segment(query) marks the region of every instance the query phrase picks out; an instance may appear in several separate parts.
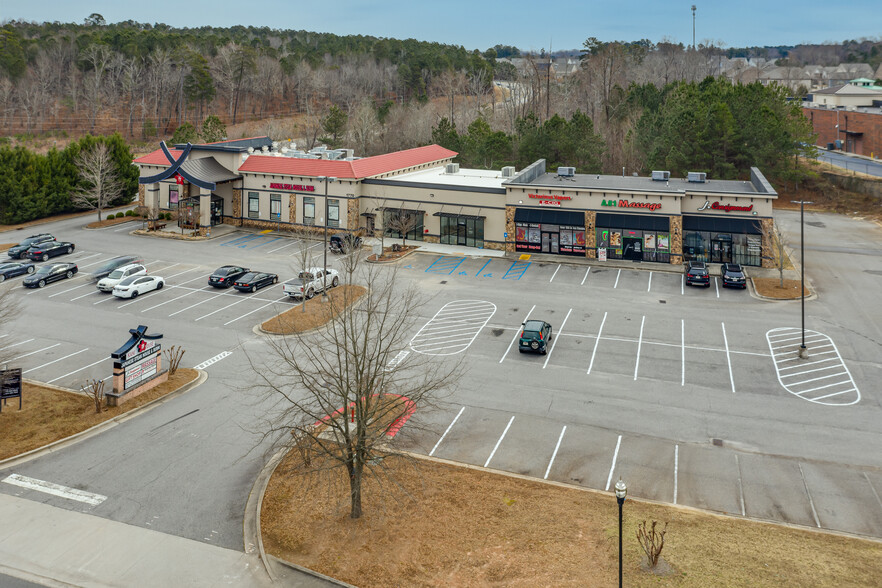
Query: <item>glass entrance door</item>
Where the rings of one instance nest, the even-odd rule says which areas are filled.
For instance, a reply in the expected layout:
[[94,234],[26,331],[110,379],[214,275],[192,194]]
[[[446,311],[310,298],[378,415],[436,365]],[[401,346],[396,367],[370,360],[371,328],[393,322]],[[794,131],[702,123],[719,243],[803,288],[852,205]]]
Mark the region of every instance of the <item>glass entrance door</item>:
[[711,243],[711,261],[714,263],[732,263],[732,245],[731,241],[713,240]]
[[223,200],[219,200],[211,199],[211,216],[210,220],[211,226],[215,226],[222,223],[223,209]]
[[457,221],[457,245],[465,246],[467,243],[467,219],[463,218],[459,218]]
[[555,254],[559,253],[559,233],[542,232],[542,247],[541,251],[544,253],[551,253]]
[[622,257],[626,260],[641,261],[643,258],[641,238],[629,238],[627,237],[623,239],[623,252]]

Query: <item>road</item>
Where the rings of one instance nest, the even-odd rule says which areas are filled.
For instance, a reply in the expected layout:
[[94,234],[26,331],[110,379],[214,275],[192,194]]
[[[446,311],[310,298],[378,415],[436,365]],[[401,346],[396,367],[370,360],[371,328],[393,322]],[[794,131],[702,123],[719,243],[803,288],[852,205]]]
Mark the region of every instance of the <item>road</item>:
[[817,159],[822,163],[879,177],[882,177],[882,162],[855,157],[832,151],[824,151],[819,148]]

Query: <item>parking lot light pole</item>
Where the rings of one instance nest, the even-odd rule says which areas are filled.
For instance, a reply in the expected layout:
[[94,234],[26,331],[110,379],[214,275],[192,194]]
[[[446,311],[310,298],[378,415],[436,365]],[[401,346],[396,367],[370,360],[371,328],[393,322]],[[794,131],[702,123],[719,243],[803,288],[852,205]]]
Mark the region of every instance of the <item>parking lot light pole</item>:
[[615,494],[617,499],[618,505],[619,531],[619,588],[622,588],[622,580],[623,576],[622,571],[622,564],[623,560],[622,551],[622,522],[623,518],[622,511],[627,492],[627,487],[620,477],[619,481],[615,485]]
[[328,198],[328,184],[337,181],[335,177],[320,176],[318,179],[324,182],[324,200],[325,208],[324,231],[323,271],[323,279],[322,302],[328,302],[327,285],[327,260],[328,238],[329,211]]
[[791,201],[791,202],[800,204],[800,232],[801,266],[800,271],[801,279],[800,283],[801,287],[801,313],[802,335],[801,344],[798,353],[798,358],[803,359],[808,358],[808,353],[805,341],[805,294],[804,279],[805,269],[804,246],[804,205],[814,203],[811,201],[799,201]]

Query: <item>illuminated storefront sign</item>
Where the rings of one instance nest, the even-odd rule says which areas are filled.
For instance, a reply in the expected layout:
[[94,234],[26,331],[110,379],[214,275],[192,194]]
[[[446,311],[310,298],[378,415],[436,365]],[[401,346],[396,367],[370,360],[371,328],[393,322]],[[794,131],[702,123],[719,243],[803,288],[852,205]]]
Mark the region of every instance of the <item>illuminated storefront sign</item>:
[[529,198],[534,199],[550,199],[559,201],[563,201],[572,200],[572,196],[558,195],[546,195],[532,194],[528,194]]
[[300,185],[280,183],[270,183],[270,189],[289,190],[295,191],[314,192],[316,187],[309,185]]
[[601,206],[609,207],[630,208],[644,208],[653,211],[660,209],[662,206],[660,203],[640,202],[625,200],[619,200],[611,199],[601,201]]
[[753,204],[746,206],[742,206],[723,204],[719,202],[715,202],[712,204],[707,201],[696,210],[701,211],[710,209],[713,210],[717,210],[727,212],[735,211],[744,212],[748,212],[753,210]]

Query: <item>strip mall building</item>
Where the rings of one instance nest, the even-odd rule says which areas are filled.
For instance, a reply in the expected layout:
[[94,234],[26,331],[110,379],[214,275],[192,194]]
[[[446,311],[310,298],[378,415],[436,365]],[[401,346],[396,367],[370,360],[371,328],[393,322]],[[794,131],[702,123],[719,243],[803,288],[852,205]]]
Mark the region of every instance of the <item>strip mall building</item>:
[[763,265],[764,239],[772,225],[772,203],[778,195],[757,167],[751,169],[751,181],[724,181],[704,178],[704,174],[691,174],[689,179],[670,178],[668,172],[653,172],[652,177],[573,174],[572,167],[549,171],[541,159],[524,169],[481,170],[463,169],[451,162],[457,153],[435,145],[359,159],[341,151],[304,154],[273,149],[272,140],[263,137],[160,149],[134,161],[140,168],[140,200],[153,214],[176,209],[179,224],[206,234],[214,224],[226,224],[283,230],[310,226],[375,233],[382,230],[399,237],[400,217],[409,217],[406,239],[444,244],[522,252],[680,264],[687,260]]

